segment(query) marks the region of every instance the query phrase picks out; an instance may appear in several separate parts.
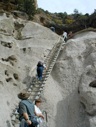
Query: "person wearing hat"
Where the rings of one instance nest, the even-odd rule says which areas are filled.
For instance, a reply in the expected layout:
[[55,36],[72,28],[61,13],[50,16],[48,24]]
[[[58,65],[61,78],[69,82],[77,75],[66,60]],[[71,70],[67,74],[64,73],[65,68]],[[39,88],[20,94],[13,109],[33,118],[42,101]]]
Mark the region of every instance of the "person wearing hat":
[[38,123],[39,124],[37,120],[37,117],[41,116],[35,112],[35,108],[34,105],[31,100],[28,99],[30,95],[30,94],[25,91],[24,91],[18,94],[18,98],[22,100],[20,101],[19,106],[19,111],[18,109],[19,115],[19,120],[21,121],[20,126],[21,127],[37,127]]
[[38,127],[39,127],[39,124],[41,124],[43,121],[44,117],[39,107],[40,106],[42,101],[40,100],[42,99],[36,99],[35,102],[35,111],[38,115],[39,113],[39,116],[37,120],[39,123],[37,126]]

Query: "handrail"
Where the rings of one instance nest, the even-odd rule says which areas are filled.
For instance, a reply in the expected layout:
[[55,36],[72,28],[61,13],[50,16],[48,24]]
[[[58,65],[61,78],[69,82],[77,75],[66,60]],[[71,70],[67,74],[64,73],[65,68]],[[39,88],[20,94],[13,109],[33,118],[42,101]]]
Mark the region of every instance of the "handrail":
[[44,114],[45,114],[46,122],[47,124],[48,120],[47,113],[45,110],[41,113]]

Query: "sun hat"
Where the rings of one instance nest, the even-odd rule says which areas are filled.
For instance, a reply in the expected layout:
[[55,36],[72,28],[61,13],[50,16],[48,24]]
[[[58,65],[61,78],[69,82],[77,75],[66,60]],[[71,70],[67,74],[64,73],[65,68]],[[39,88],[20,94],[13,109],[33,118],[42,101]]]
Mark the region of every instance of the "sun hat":
[[23,91],[18,94],[18,98],[24,100],[28,99],[30,95],[30,93],[25,92],[27,91]]

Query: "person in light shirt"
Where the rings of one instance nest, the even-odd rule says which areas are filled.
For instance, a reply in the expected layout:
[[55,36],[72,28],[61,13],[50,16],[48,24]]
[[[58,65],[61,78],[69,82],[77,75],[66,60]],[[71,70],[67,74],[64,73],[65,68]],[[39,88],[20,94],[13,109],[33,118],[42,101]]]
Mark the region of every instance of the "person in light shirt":
[[44,117],[39,107],[40,106],[42,101],[40,100],[42,99],[36,99],[35,102],[35,111],[37,115],[38,113],[40,117],[38,117],[38,120],[37,118],[39,125],[38,123],[37,127],[40,127],[40,125],[43,121]]
[[67,40],[67,32],[65,31],[63,31],[63,36],[65,43]]

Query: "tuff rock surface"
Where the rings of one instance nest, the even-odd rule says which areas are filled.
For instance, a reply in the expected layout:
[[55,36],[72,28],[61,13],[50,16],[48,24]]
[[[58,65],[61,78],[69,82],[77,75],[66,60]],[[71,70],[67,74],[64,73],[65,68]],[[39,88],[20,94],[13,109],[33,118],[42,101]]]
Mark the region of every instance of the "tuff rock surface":
[[17,97],[17,95],[20,91],[28,86],[31,79],[31,77],[36,75],[36,66],[38,61],[44,61],[49,52],[53,46],[54,44],[58,42],[59,36],[52,32],[51,31],[51,30],[41,26],[41,25],[35,23],[30,21],[24,20],[23,20],[19,18],[14,19],[12,15],[7,16],[4,12],[0,16],[0,127],[8,127],[12,126],[11,123],[11,116],[13,111],[16,107],[18,104],[19,100]]
[[[48,111],[50,117],[49,121],[51,121],[49,126],[52,127],[50,126],[59,127],[57,126],[64,127],[95,127],[96,125],[96,80],[95,83],[91,83],[96,79],[96,33],[91,31],[87,32],[81,33],[77,35],[72,39],[68,40],[66,44],[59,55],[58,59],[55,65],[49,80],[47,82],[46,87],[45,85],[44,97],[47,98],[47,104],[46,108]],[[51,98],[48,98],[50,94]]]
[[[96,108],[96,92],[95,83],[92,82],[96,80],[96,33],[91,31],[87,32],[81,33],[77,35],[72,39],[68,40],[68,42],[63,46],[56,63],[51,74],[46,83],[42,97],[43,101],[42,105],[42,109],[47,111],[48,117],[48,126],[51,127],[59,127],[57,126],[64,127],[96,127],[96,112],[95,114]],[[13,111],[18,104],[19,100],[17,97],[17,95],[20,91],[28,86],[32,76],[36,75],[36,65],[39,60],[44,61],[49,52],[52,48],[59,40],[59,36],[54,33],[50,30],[36,23],[27,20],[23,20],[19,18],[15,19],[10,15],[8,16],[4,13],[0,15],[0,127],[13,127],[11,120],[11,116]]]

